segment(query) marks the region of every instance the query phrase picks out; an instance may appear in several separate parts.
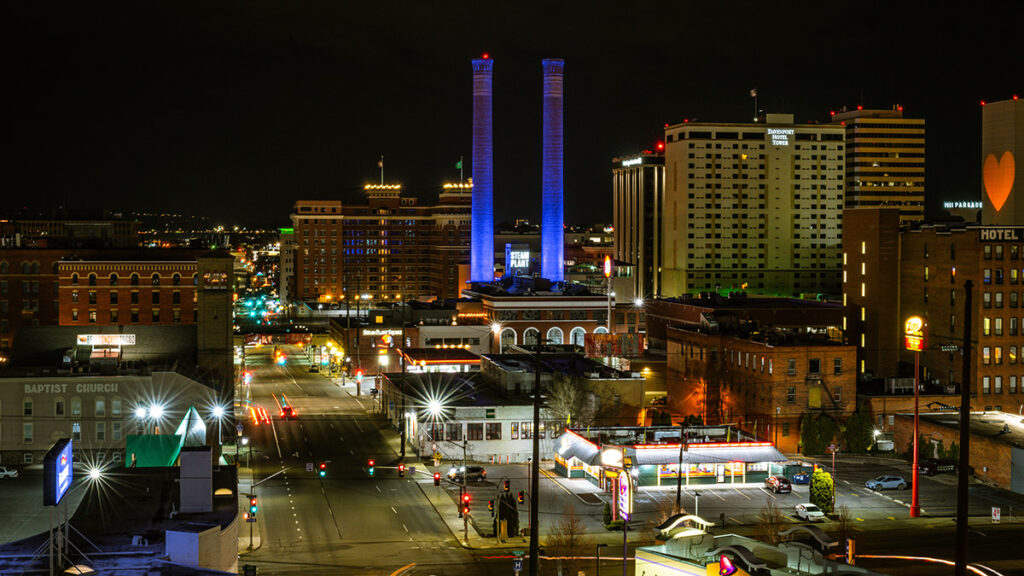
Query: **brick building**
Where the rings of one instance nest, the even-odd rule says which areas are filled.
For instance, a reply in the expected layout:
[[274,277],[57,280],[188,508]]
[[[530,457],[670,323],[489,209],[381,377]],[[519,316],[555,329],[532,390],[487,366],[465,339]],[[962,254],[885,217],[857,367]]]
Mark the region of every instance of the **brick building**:
[[163,254],[156,251],[155,256],[164,255],[173,258],[169,260],[160,259],[123,261],[113,260],[65,260],[58,263],[59,309],[58,323],[63,326],[82,325],[168,324],[194,324],[197,319],[197,295],[198,271],[196,258],[177,260],[185,256],[176,252]]
[[0,250],[0,350],[9,350],[19,330],[27,326],[154,324],[195,324],[198,259],[206,250],[138,249],[55,249],[11,248]]
[[[1024,365],[1021,361],[1024,287],[1024,226],[926,225],[901,230],[890,215],[880,218],[863,209],[847,211],[844,280],[847,335],[858,348],[858,371],[865,375],[913,377],[914,354],[903,349],[902,328],[904,319],[918,315],[926,321],[926,349],[921,352],[921,381],[927,393],[929,386],[937,389],[958,388],[962,381],[962,356],[959,352],[964,336],[965,281],[973,281],[971,338],[974,343],[971,380],[972,394],[979,398],[978,407],[987,410],[1013,409],[1024,403]],[[876,225],[864,225],[873,219]]]
[[468,279],[471,184],[446,184],[435,206],[419,206],[416,198],[401,196],[401,185],[366,185],[367,203],[362,205],[343,205],[341,201],[297,201],[291,216],[294,248],[294,282],[282,277],[282,283],[294,287],[293,300],[326,302],[366,295],[379,302],[457,297],[459,290]]
[[22,326],[56,325],[58,318],[58,302],[57,263],[67,252],[63,250],[57,250],[22,248],[0,249],[0,350],[10,350],[15,335]]
[[748,432],[771,440],[784,452],[797,452],[801,420],[809,415],[824,414],[842,421],[854,412],[856,392],[855,346],[845,344],[839,326],[843,309],[835,304],[779,298],[748,298],[742,295],[725,298],[714,295],[708,298],[688,298],[652,301],[648,305],[648,331],[653,347],[664,347],[666,352],[668,404],[674,414],[699,416],[706,424],[731,423]]
[[[1024,494],[1024,437],[1024,427],[1018,414],[1001,412],[975,412],[971,412],[970,463],[975,477],[995,484],[1001,488]],[[951,412],[922,414],[919,421],[919,431],[931,455],[940,457],[954,445],[960,445],[959,413]],[[913,431],[913,412],[898,415],[894,444],[896,451],[912,453]]]
[[21,247],[48,248],[131,248],[139,245],[139,223],[133,220],[115,218],[95,220],[42,219],[28,220],[10,220],[0,221],[0,244]]
[[521,345],[530,346],[536,345],[538,338],[545,338],[550,345],[566,344],[583,345],[587,333],[607,333],[607,297],[603,295],[594,295],[581,286],[568,284],[569,290],[562,291],[559,286],[542,279],[523,277],[492,284],[474,284],[472,289],[463,290],[463,296],[480,302],[482,316],[492,328],[492,349],[502,353],[511,346]]

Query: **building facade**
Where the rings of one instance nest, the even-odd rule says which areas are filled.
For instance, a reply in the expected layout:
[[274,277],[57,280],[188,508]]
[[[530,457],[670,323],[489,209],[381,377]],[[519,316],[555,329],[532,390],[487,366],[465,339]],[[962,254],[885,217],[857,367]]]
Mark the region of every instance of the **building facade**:
[[[965,281],[972,281],[970,336],[972,340],[971,392],[979,399],[977,409],[993,410],[1014,409],[1024,403],[1024,363],[1020,358],[1024,344],[1024,226],[926,225],[901,231],[890,216],[887,227],[849,227],[845,289],[846,317],[850,340],[858,345],[860,371],[866,375],[913,377],[914,353],[904,349],[903,324],[909,317],[920,316],[925,322],[925,348],[920,353],[920,383],[940,389],[958,389],[963,383],[962,347],[965,334]],[[897,247],[880,248],[895,242]],[[893,276],[900,280],[893,287]]]
[[584,345],[585,335],[589,333],[607,333],[608,301],[606,296],[587,293],[577,295],[540,289],[535,291],[524,287],[522,291],[516,290],[514,285],[506,289],[496,284],[488,285],[477,285],[462,292],[465,297],[479,302],[484,321],[491,326],[493,339],[491,349],[500,352],[517,345],[534,346],[540,337],[546,339],[545,344],[553,345],[564,344]]
[[[76,456],[97,464],[123,461],[126,436],[152,430],[155,424],[160,434],[172,433],[190,406],[194,406],[201,414],[207,415],[211,406],[219,405],[215,390],[177,372],[153,372],[146,375],[113,375],[109,376],[68,374],[57,377],[0,377],[0,461],[6,465],[29,465],[38,463],[58,438],[72,438]],[[161,406],[162,414],[154,420],[148,416],[148,410],[153,405]],[[147,410],[147,416],[141,419],[134,414],[139,407]],[[206,427],[216,435],[217,426]]]
[[613,162],[613,196],[614,260],[631,263],[633,270],[634,294],[640,297],[656,297],[661,295],[660,277],[664,219],[665,159],[663,154],[644,153],[633,157],[615,158]]
[[59,309],[59,325],[66,326],[149,324],[196,324],[198,311],[196,286],[199,282],[197,264],[195,258],[188,260],[117,261],[113,260],[63,260],[58,263]]
[[750,434],[773,441],[782,451],[796,452],[802,418],[823,415],[843,419],[856,408],[856,348],[845,343],[841,328],[843,308],[836,304],[783,298],[749,298],[740,294],[727,298],[712,296],[654,300],[646,305],[648,334],[652,348],[666,350],[668,405],[675,414],[698,417],[707,424],[730,423]]
[[846,208],[869,207],[894,207],[899,209],[900,223],[921,222],[924,218],[925,184],[925,119],[904,118],[902,106],[895,106],[890,110],[865,109],[845,110],[832,114],[833,122],[845,127],[846,135],[846,179],[845,204]]
[[126,248],[137,247],[140,242],[138,221],[126,219],[74,220],[61,219],[47,220],[37,219],[35,220],[18,220],[0,221],[0,245],[15,247],[54,248]]
[[367,295],[374,301],[380,302],[457,297],[462,282],[468,280],[470,205],[472,184],[446,184],[436,206],[419,207],[416,198],[401,196],[401,185],[366,185],[367,201],[365,205],[344,205],[339,201],[298,201],[291,216],[295,247],[293,300],[327,302]]
[[768,114],[764,123],[749,124],[687,122],[666,127],[664,230],[661,295],[670,296],[704,291],[745,290],[753,293],[788,296],[797,293],[840,294],[841,215],[843,206],[845,171],[845,130],[843,126],[794,124],[792,115]]
[[58,324],[59,294],[57,266],[60,259],[67,253],[63,250],[22,248],[0,249],[0,353],[10,350],[15,336],[23,326],[44,326]]

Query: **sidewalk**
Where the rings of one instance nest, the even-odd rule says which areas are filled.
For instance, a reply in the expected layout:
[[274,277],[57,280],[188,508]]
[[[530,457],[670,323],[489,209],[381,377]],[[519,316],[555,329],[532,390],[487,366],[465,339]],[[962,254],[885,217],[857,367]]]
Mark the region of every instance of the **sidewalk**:
[[238,549],[239,555],[258,550],[261,544],[260,522],[250,523],[244,519],[245,513],[249,508],[249,502],[247,494],[251,493],[253,473],[251,468],[240,468],[238,470],[238,508],[239,512]]

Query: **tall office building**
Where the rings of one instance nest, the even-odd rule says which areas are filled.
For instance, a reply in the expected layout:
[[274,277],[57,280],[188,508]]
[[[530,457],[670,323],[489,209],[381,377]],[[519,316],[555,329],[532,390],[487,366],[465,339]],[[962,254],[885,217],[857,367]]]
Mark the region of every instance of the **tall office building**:
[[295,274],[294,270],[296,245],[295,242],[294,229],[290,228],[281,228],[279,238],[279,266],[278,293],[280,301],[285,304],[289,303],[294,299],[295,293],[295,288],[294,284]]
[[665,177],[665,158],[663,154],[645,152],[635,156],[613,159],[613,205],[614,249],[615,259],[633,265],[634,294],[640,297],[654,297],[662,295],[660,275]]
[[924,218],[925,176],[925,119],[904,118],[902,106],[895,106],[890,110],[843,110],[832,115],[833,122],[846,128],[846,183],[845,204],[846,208],[875,207],[895,207],[900,209],[900,223],[921,222]]
[[665,192],[663,219],[662,297],[709,291],[745,290],[751,293],[788,296],[798,293],[840,294],[841,221],[843,205],[845,127],[838,125],[794,124],[790,114],[767,114],[765,122],[750,124],[714,123],[684,123],[666,127]]
[[294,300],[329,302],[365,295],[376,301],[428,300],[457,297],[462,284],[468,281],[470,214],[472,183],[445,184],[436,206],[418,206],[416,198],[401,196],[401,185],[366,185],[367,204],[343,205],[341,201],[297,201],[291,216],[295,248],[294,265]]
[[982,111],[982,223],[986,225],[1024,225],[1024,194],[1019,193],[1024,180],[1024,160],[1016,157],[1024,151],[1024,101],[1014,97],[1013,99],[985,104]]

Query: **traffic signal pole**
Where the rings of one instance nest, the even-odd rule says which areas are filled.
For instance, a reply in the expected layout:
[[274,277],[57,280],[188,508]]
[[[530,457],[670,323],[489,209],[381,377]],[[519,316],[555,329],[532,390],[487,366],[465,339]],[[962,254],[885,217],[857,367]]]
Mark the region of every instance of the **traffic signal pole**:
[[533,394],[532,455],[531,465],[530,512],[530,543],[529,576],[539,576],[539,542],[538,535],[539,529],[538,508],[540,451],[539,446],[540,392],[541,384],[541,363],[542,339],[538,333],[537,342],[537,348],[535,356],[535,380]]

